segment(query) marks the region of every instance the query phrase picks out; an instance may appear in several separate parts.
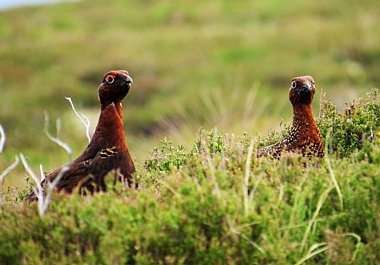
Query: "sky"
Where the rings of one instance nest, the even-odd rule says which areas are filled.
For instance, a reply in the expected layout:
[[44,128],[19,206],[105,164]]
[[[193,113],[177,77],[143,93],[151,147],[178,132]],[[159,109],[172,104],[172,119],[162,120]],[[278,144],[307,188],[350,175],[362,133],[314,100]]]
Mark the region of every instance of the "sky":
[[58,2],[63,0],[0,0],[0,9],[5,9],[22,6],[26,6],[44,4],[53,3]]

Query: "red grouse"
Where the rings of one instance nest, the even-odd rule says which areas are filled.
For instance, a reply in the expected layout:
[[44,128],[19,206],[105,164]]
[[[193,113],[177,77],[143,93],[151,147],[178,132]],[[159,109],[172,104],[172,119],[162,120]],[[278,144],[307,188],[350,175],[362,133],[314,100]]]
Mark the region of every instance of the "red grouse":
[[[132,184],[132,178],[131,174],[136,171],[130,154],[128,150],[124,133],[124,128],[122,116],[122,106],[121,101],[128,93],[133,81],[126,70],[109,71],[104,77],[99,87],[98,91],[101,108],[99,119],[93,136],[89,144],[82,154],[76,159],[65,166],[68,169],[59,174],[64,167],[58,168],[46,177],[50,182],[60,175],[62,175],[56,187],[60,191],[70,193],[80,184],[81,189],[87,189],[92,193],[93,191],[106,190],[104,178],[111,170],[117,172],[116,180],[125,181],[130,187]],[[28,196],[29,200],[36,200],[34,192]]]
[[257,153],[257,157],[268,156],[272,156],[276,158],[280,157],[282,152],[291,152],[300,153],[305,156],[311,157],[313,156],[322,157],[324,154],[323,145],[320,132],[315,122],[312,110],[312,102],[316,89],[314,79],[310,76],[294,77],[291,82],[291,86],[289,90],[289,99],[293,107],[293,122],[287,136],[281,141],[267,147],[259,149]]

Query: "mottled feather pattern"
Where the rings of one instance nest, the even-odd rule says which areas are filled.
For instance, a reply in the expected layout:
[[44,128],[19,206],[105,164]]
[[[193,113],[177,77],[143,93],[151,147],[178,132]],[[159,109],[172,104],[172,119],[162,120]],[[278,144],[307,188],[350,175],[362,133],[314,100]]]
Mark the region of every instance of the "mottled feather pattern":
[[115,156],[118,152],[116,147],[111,147],[113,148],[106,148],[101,150],[99,154],[100,154],[100,157],[105,159],[111,157]]
[[321,157],[324,155],[322,139],[313,115],[311,103],[316,90],[314,80],[311,76],[303,76],[299,77],[292,78],[291,86],[289,90],[289,99],[293,107],[293,122],[287,136],[281,141],[269,146],[262,148],[257,151],[257,157],[268,156],[279,158],[283,152],[288,152],[299,153],[305,156],[310,157],[316,156]]

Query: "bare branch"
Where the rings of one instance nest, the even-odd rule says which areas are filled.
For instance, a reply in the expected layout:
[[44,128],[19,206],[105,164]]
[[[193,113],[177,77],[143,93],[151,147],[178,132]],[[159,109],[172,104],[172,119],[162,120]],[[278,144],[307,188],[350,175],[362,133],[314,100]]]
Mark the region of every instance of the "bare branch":
[[[22,163],[28,174],[32,177],[33,181],[37,184],[37,192],[42,191],[42,187],[40,182],[37,176],[30,167],[26,160],[25,156],[22,154],[20,154],[20,158]],[[38,195],[38,193],[35,194]]]
[[38,201],[38,208],[40,217],[44,216],[45,212],[43,211],[42,210],[42,206],[44,194],[44,190],[37,176],[33,171],[27,162],[23,154],[20,154],[20,156],[22,163],[24,167],[28,173],[32,178],[36,185],[36,189],[35,187],[34,192],[36,194]]
[[249,147],[247,156],[245,172],[244,185],[244,210],[246,215],[248,214],[249,210],[248,197],[249,199],[249,185],[250,169],[252,154],[254,150],[255,143],[254,139],[252,139]]
[[65,97],[65,99],[69,101],[74,112],[79,119],[85,127],[86,131],[86,135],[89,142],[91,141],[90,130],[90,122],[88,118],[83,114],[82,113],[80,114],[77,112],[73,102],[71,98],[72,97]]
[[42,164],[40,164],[40,177],[41,175],[40,182],[42,183],[46,178],[45,173],[44,173]]
[[5,132],[1,124],[0,125],[0,153],[2,152],[5,144],[6,136]]
[[[51,182],[48,179],[47,182],[46,188],[47,186],[46,194],[45,198],[42,198],[41,209],[42,216],[44,216],[45,213],[49,203],[50,203],[51,197],[52,192],[63,176],[65,172],[69,170],[69,166],[64,166],[61,170],[60,172],[55,179]],[[43,175],[42,165],[40,165],[41,171]],[[46,177],[41,175],[41,179],[42,178],[46,179]]]
[[[120,178],[122,183],[122,190],[123,192],[127,189],[125,189],[126,187],[125,178],[123,174],[121,173],[120,168],[118,168],[115,173],[115,175],[116,173],[115,178]],[[115,181],[116,183],[116,180]]]
[[[69,160],[71,160],[72,154],[72,150],[69,145],[64,142],[57,137],[53,137],[50,133],[48,129],[49,127],[49,117],[47,112],[45,112],[45,122],[44,131],[48,138],[52,141],[57,144],[61,147],[67,152],[69,156]],[[59,128],[58,126],[57,130]],[[58,132],[57,133],[58,135]]]
[[[41,182],[31,168],[27,162],[23,154],[19,154],[23,165],[26,170],[36,184],[36,188],[34,189],[34,193],[36,194],[38,201],[38,209],[40,217],[44,216],[46,212],[46,210],[51,199],[51,195],[52,191],[56,186],[65,173],[69,168],[68,166],[64,166],[61,170],[57,177],[51,183],[50,181],[46,179],[45,174],[44,174],[42,165],[40,165],[41,180],[46,180],[46,190],[42,187]],[[46,191],[46,196],[45,194]]]
[[0,175],[0,182],[4,180],[2,179],[6,178],[4,177],[8,175],[10,171],[14,169],[18,164],[19,163],[19,159],[17,155],[15,157],[15,162],[13,163],[3,171]]

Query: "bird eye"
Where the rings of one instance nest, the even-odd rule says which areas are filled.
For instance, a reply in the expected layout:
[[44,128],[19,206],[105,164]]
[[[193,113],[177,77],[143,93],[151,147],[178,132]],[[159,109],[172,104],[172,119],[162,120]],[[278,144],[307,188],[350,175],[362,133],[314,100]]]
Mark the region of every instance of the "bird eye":
[[291,86],[292,88],[296,88],[297,87],[297,83],[294,81],[292,81]]
[[112,76],[108,76],[107,78],[106,76],[106,81],[108,84],[112,84],[114,82],[114,78]]

